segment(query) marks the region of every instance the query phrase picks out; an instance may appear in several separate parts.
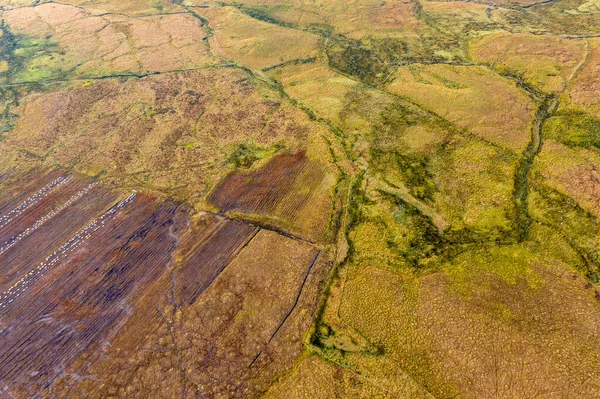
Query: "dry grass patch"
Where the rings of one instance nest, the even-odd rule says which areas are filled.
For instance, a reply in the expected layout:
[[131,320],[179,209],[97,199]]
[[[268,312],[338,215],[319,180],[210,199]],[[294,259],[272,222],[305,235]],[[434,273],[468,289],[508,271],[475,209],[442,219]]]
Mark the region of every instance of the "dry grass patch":
[[508,72],[513,72],[524,76],[527,81],[546,92],[561,92],[566,86],[567,82],[571,79],[579,65],[585,58],[587,54],[587,46],[585,40],[575,40],[565,39],[557,36],[525,34],[512,34],[505,32],[487,35],[470,42],[470,52],[475,61],[493,65]]
[[[514,151],[523,150],[530,139],[530,125],[535,107],[531,99],[512,82],[503,78],[491,71],[482,67],[439,65],[417,65],[401,67],[398,71],[393,82],[386,87],[391,92],[410,99],[479,136],[495,144]],[[510,108],[504,104],[511,104]]]
[[493,19],[500,23],[512,32],[530,32],[542,34],[595,35],[600,25],[600,13],[596,12],[595,2],[582,0],[562,0],[549,3],[542,1],[536,1],[529,8],[509,6],[497,8],[491,12]]
[[[401,30],[410,35],[408,32],[420,29],[426,29],[426,25],[421,21],[419,21],[415,11],[414,4],[409,1],[404,1],[385,3],[375,1],[371,1],[367,3],[360,1],[356,1],[355,4],[349,4],[346,13],[351,15],[342,15],[338,16],[334,28],[339,32],[354,38],[361,38],[373,35],[380,36],[387,34],[398,34]],[[353,30],[347,33],[343,30],[349,30],[352,25]],[[359,15],[353,16],[349,13],[356,13]],[[355,27],[361,27],[362,24],[362,30]]]
[[309,33],[286,28],[263,22],[245,15],[234,7],[224,7],[220,8],[196,8],[195,11],[207,19],[214,34],[210,39],[211,46],[214,52],[221,57],[234,60],[252,68],[261,69],[289,61],[303,58],[314,57],[317,53],[319,37]]
[[557,143],[551,139],[545,142],[543,150],[536,160],[536,171],[543,176],[546,185],[574,199],[580,207],[600,218],[600,157],[597,152],[585,149],[569,148]]
[[567,10],[564,12],[575,15],[580,14],[595,14],[600,13],[600,3],[596,0],[592,0],[586,2],[579,5],[575,8]]
[[319,63],[315,64],[299,65],[288,66],[274,70],[272,74],[283,86],[287,94],[300,101],[320,116],[332,121],[338,121],[340,112],[346,105],[347,101],[346,97],[349,92],[359,84],[355,81],[338,74]]
[[[67,74],[72,77],[94,77],[118,73],[140,73],[178,69],[191,69],[214,63],[204,41],[206,35],[199,20],[188,14],[176,14],[136,18],[119,15],[110,15],[96,16],[88,14],[84,9],[68,5],[47,3],[34,7],[27,7],[6,11],[3,18],[14,33],[25,35],[35,42],[44,42],[57,47],[51,55],[32,55],[32,59],[24,70],[14,77],[14,81],[37,81],[49,78],[60,78]],[[26,52],[27,48],[20,51]]]
[[459,35],[497,29],[498,27],[491,19],[488,13],[489,5],[460,1],[436,2],[427,1],[422,4],[424,15],[428,18],[428,22],[434,24],[448,32]]
[[[340,319],[331,318],[334,312],[330,312],[324,321],[333,325],[344,323],[362,333],[370,342],[377,343],[384,349],[379,357],[389,360],[436,397],[460,396],[471,397],[530,397],[537,395],[548,397],[593,396],[598,385],[588,380],[598,373],[597,333],[600,323],[600,312],[595,290],[564,264],[534,250],[514,246],[501,249],[479,250],[464,253],[447,265],[446,271],[418,278],[365,264],[349,270],[338,312]],[[366,375],[354,355],[341,353],[341,363]]]
[[[287,398],[291,399],[318,398],[328,399],[345,398],[432,398],[422,388],[401,374],[395,375],[389,371],[395,367],[384,361],[375,360],[372,371],[361,369],[361,373],[340,367],[317,356],[305,354],[300,357],[293,369],[277,382],[261,397],[267,399]],[[388,374],[382,378],[376,374]]]
[[600,95],[600,84],[597,77],[600,76],[600,39],[588,39],[589,45],[589,54],[585,63],[578,74],[572,82],[570,88],[567,92],[568,99],[565,105],[571,108],[580,108],[600,118],[600,106],[598,102]]
[[[381,36],[391,33],[396,34],[402,32],[406,35],[417,36],[412,30],[420,28],[427,28],[426,24],[418,20],[413,4],[409,1],[389,2],[384,3],[374,0],[361,1],[357,0],[348,1],[336,0],[332,1],[322,0],[312,1],[308,0],[294,1],[289,0],[277,1],[245,0],[235,3],[246,8],[247,11],[257,10],[256,16],[267,15],[275,21],[305,29],[319,31],[331,29],[338,33],[357,39],[364,38],[374,35]],[[188,2],[198,5],[208,4],[215,5],[212,1],[193,0]]]

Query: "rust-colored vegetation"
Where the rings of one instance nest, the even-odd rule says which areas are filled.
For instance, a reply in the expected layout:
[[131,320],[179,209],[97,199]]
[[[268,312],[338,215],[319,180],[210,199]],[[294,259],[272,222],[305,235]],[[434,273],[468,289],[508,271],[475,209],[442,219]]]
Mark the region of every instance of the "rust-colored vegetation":
[[[209,196],[209,200],[225,212],[238,212],[246,214],[256,214],[282,221],[283,226],[308,234],[312,237],[321,237],[325,232],[326,227],[323,214],[318,214],[315,210],[324,208],[329,201],[326,184],[326,176],[325,171],[318,162],[309,160],[302,150],[295,153],[282,154],[275,157],[263,167],[255,171],[250,172],[236,171],[227,176],[215,191]],[[303,216],[307,215],[311,211],[308,222],[303,220]],[[303,224],[313,222],[312,226]]]

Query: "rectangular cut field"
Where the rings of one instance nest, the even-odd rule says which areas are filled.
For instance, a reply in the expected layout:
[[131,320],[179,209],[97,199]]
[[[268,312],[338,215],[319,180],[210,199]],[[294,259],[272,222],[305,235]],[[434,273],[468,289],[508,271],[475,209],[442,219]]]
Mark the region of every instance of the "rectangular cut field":
[[[209,373],[225,373],[242,385],[253,373],[249,366],[257,363],[275,373],[300,350],[301,336],[312,319],[326,262],[320,261],[320,252],[311,244],[264,230],[254,225],[207,213],[192,219],[190,209],[182,204],[140,193],[117,193],[92,180],[54,171],[9,184],[10,192],[23,193],[14,199],[3,195],[0,209],[0,397],[107,397],[111,394],[102,387],[117,387],[116,376],[127,378],[151,370],[164,364],[164,358],[151,356],[154,352],[171,357],[169,362],[194,361],[199,353],[216,359],[184,372],[189,381],[181,384],[181,391],[196,389],[192,378],[199,380]],[[197,343],[179,346],[188,334],[192,331]],[[215,393],[228,391],[230,385],[214,384],[211,388]],[[135,360],[144,353],[151,357],[139,363]],[[184,311],[186,320],[175,321]],[[180,373],[182,369],[169,367],[172,372]],[[232,295],[233,302],[222,300]],[[140,388],[136,392],[150,392]],[[244,339],[237,338],[242,331]]]
[[319,240],[326,234],[327,222],[331,199],[329,175],[320,163],[310,160],[302,151],[287,153],[276,156],[260,169],[251,172],[237,171],[230,173],[210,196],[208,200],[225,212],[238,213],[253,216],[269,225],[274,225],[307,238]]

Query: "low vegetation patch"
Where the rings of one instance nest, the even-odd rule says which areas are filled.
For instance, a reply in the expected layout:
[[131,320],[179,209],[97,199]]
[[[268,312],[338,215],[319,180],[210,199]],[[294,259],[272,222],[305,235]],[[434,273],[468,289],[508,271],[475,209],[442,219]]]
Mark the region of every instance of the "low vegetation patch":
[[591,147],[600,148],[600,119],[582,111],[574,111],[566,110],[559,112],[547,120],[544,126],[544,133],[546,137],[571,147]]

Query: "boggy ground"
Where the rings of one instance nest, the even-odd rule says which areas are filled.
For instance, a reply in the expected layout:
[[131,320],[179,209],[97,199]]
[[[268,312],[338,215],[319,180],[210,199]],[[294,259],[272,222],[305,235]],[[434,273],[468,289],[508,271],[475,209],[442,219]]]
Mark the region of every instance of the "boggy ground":
[[[0,32],[0,283],[2,288],[0,396],[29,397],[358,397],[565,398],[598,397],[600,241],[599,204],[598,40],[600,13],[594,0],[496,2],[378,1],[145,1],[66,2],[11,0],[2,6]],[[138,193],[118,207],[134,189]]]

